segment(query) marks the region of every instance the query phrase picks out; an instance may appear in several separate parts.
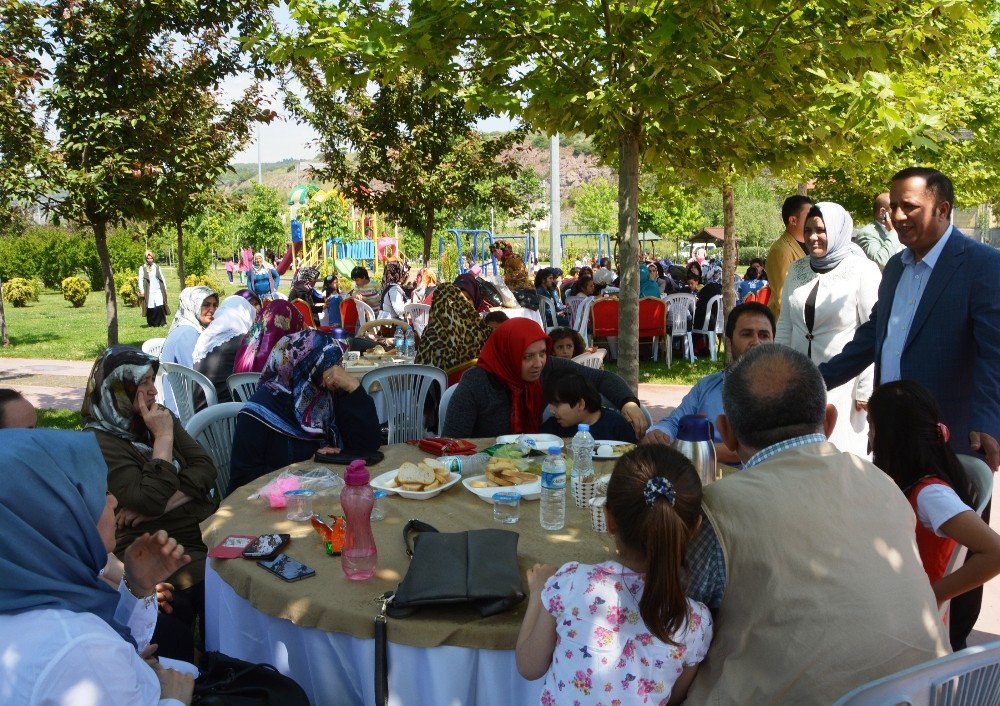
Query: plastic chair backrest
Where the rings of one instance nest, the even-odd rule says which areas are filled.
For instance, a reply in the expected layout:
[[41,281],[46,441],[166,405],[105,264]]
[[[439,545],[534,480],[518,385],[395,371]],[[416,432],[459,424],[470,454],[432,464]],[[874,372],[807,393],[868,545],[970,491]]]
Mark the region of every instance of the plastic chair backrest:
[[195,414],[185,425],[185,429],[208,453],[212,457],[218,472],[216,483],[216,490],[218,499],[225,497],[230,482],[230,464],[237,419],[237,416],[243,407],[243,402],[227,402],[213,405]]
[[558,326],[558,320],[557,313],[554,302],[547,296],[539,296],[539,309],[541,316],[544,330],[548,331]]
[[311,328],[315,328],[316,324],[313,315],[312,309],[308,303],[301,299],[295,299],[291,301],[291,305],[297,309],[303,316],[305,326]]
[[195,370],[179,364],[165,362],[160,365],[165,370],[167,384],[169,384],[176,404],[180,421],[184,426],[194,415],[194,393],[196,385],[200,387],[205,397],[207,406],[211,407],[218,403],[217,395],[214,385],[206,376]]
[[618,335],[619,303],[617,299],[602,299],[593,301],[590,311],[592,320],[593,338],[604,338]]
[[984,460],[970,455],[958,454],[957,457],[975,489],[975,503],[974,510],[981,515],[992,497],[993,489],[993,474]]
[[[695,332],[702,333],[715,333],[719,335],[723,335],[725,331],[725,323],[722,315],[723,309],[723,295],[715,295],[708,301],[705,311],[705,319],[702,329],[699,329]],[[715,323],[714,328],[709,328],[708,324],[714,318]]]
[[474,358],[470,360],[452,367],[445,371],[448,379],[448,384],[449,388],[458,384],[463,374],[478,363],[478,358]]
[[640,409],[646,421],[648,426],[652,426],[653,422],[651,413],[648,408],[644,405],[640,404]]
[[772,292],[770,286],[763,286],[756,294],[755,301],[762,304],[767,305],[769,302]]
[[584,341],[588,340],[587,334],[590,323],[590,314],[595,298],[594,296],[587,296],[578,306],[574,313],[573,328],[584,337]]
[[423,438],[427,435],[424,423],[424,408],[427,396],[433,383],[437,383],[443,393],[447,388],[447,377],[444,371],[436,367],[424,365],[398,365],[370,371],[362,379],[361,384],[365,391],[370,391],[375,382],[380,385],[388,420],[389,436],[387,443],[392,444]]
[[357,300],[349,296],[341,300],[340,307],[342,327],[345,331],[352,335],[356,332],[359,321],[359,311],[357,305]]
[[690,320],[689,316],[693,316],[696,297],[692,294],[680,293],[665,296],[663,300],[667,305],[667,316],[671,330],[674,335],[678,335],[689,331]]
[[239,373],[231,375],[227,378],[227,386],[234,401],[239,402],[245,402],[251,398],[255,392],[258,385],[261,373],[255,372]]
[[404,306],[404,316],[410,320],[412,326],[418,335],[422,335],[423,331],[428,323],[430,310],[430,305],[415,303],[411,303]]
[[407,322],[400,319],[387,318],[383,319],[376,319],[362,323],[358,328],[356,335],[359,339],[374,329],[380,328],[384,326],[390,326],[394,327],[399,326],[404,329],[408,326]]
[[1000,704],[1000,640],[988,644],[971,647],[935,660],[929,661],[859,686],[839,699],[834,706],[894,706],[901,703],[916,706],[983,706]]
[[375,319],[376,315],[372,307],[363,301],[356,300],[356,304],[360,323],[364,323]]
[[638,335],[641,338],[666,336],[666,318],[667,304],[658,297],[642,297],[638,303],[639,314]]
[[607,349],[599,349],[595,352],[591,353],[584,353],[571,359],[578,364],[597,369],[603,369],[604,360],[607,352]]
[[163,345],[166,339],[164,338],[153,338],[142,343],[141,350],[148,355],[159,358]]
[[438,435],[440,436],[444,436],[444,428],[447,409],[451,398],[457,389],[457,385],[453,385],[444,390],[439,404],[438,417],[439,422]]

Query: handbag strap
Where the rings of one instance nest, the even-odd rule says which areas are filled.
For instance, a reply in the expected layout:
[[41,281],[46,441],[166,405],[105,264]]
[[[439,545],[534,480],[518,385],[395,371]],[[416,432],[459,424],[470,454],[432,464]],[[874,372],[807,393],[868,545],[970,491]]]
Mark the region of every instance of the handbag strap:
[[804,317],[806,326],[808,331],[806,337],[808,344],[807,356],[811,358],[811,349],[814,336],[813,331],[815,323],[815,308],[818,291],[821,279],[817,278],[816,283],[808,295],[804,311]]
[[413,552],[412,535],[424,532],[439,532],[436,528],[424,522],[414,519],[410,519],[403,528],[403,537],[406,553],[409,558],[413,558]]

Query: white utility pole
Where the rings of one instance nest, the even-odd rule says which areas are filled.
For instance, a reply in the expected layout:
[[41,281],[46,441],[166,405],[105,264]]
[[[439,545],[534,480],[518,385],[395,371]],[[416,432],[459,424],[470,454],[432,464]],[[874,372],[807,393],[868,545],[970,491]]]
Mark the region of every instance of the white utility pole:
[[262,184],[262,173],[261,150],[260,127],[260,123],[258,122],[256,127],[257,155],[258,177],[258,184]]
[[550,137],[550,219],[551,266],[560,268],[562,253],[560,234],[561,230],[560,221],[560,209],[561,205],[560,192],[559,153],[559,136],[558,132]]

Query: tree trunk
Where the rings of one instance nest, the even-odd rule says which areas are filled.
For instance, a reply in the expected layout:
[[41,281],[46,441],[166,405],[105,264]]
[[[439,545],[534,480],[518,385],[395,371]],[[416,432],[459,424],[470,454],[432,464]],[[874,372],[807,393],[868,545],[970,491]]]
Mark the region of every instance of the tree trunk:
[[807,196],[808,194],[808,184],[805,182],[799,182],[797,185],[797,191],[798,195]]
[[10,346],[10,342],[6,323],[2,292],[3,283],[1,278],[0,280],[0,345],[5,348]]
[[738,250],[735,233],[735,214],[734,191],[732,183],[725,183],[722,188],[724,231],[723,262],[723,306],[726,317],[736,304],[736,293],[733,284],[735,280]]
[[433,206],[429,205],[425,207],[425,219],[423,233],[423,266],[426,267],[429,262],[432,242],[435,224],[435,211]]
[[621,132],[619,136],[618,240],[618,262],[620,274],[618,352],[618,372],[634,392],[638,393],[639,366],[638,321],[639,280],[638,273],[639,243],[638,237],[637,206],[639,183],[639,154],[640,150],[639,129],[635,126]]
[[96,247],[101,264],[104,277],[104,285],[106,301],[108,329],[108,346],[117,345],[119,340],[118,333],[118,322],[117,303],[114,278],[107,243],[107,221],[100,220],[92,223]]
[[184,259],[183,256],[183,220],[179,218],[175,220],[177,236],[177,246],[178,250],[177,269],[179,281],[179,287],[183,290],[185,286]]

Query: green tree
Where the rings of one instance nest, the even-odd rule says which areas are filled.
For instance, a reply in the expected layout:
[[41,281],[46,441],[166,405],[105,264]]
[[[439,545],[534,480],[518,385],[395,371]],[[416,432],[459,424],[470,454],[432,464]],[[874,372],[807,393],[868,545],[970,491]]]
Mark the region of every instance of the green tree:
[[278,252],[290,241],[290,235],[281,217],[285,210],[285,205],[276,189],[254,183],[245,197],[245,209],[236,220],[233,231],[239,247],[251,247],[254,251],[271,250]]
[[572,218],[575,228],[581,232],[594,232],[617,233],[617,187],[605,178],[598,178],[588,182],[585,182],[574,188],[570,194],[570,201],[574,210]]
[[329,238],[338,239],[345,241],[353,238],[354,232],[349,208],[346,202],[337,194],[328,194],[325,199],[317,200],[314,196],[299,214],[299,218],[310,225],[311,231],[309,237],[314,246],[317,241],[324,242]]
[[638,224],[641,231],[651,231],[673,244],[673,251],[679,251],[681,241],[689,237],[708,224],[708,220],[697,202],[681,187],[665,180],[649,179],[640,192],[638,210]]

